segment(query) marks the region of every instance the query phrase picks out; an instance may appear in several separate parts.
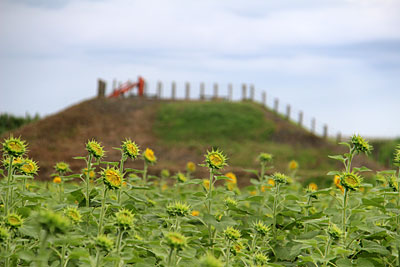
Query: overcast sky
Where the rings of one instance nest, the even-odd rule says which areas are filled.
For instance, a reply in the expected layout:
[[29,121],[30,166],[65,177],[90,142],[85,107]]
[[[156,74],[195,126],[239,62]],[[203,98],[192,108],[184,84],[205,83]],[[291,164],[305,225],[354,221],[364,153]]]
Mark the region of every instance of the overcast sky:
[[235,96],[239,97],[241,83],[253,83],[256,88],[256,97],[260,98],[261,91],[266,90],[270,106],[275,96],[280,99],[282,112],[288,103],[292,105],[294,116],[303,109],[307,125],[311,117],[316,117],[319,130],[325,122],[332,134],[340,131],[345,135],[356,133],[373,137],[400,137],[400,0],[258,0],[250,1],[228,0],[224,1],[208,0],[197,1],[179,0],[170,1],[96,0],[0,0],[0,111],[21,115],[38,113],[42,116],[52,114],[78,102],[96,96],[96,79],[100,77],[107,81],[109,91],[113,77],[123,81],[142,75],[149,81],[150,90],[154,90],[155,84],[158,80],[164,81],[167,91],[172,80],[178,81],[178,90],[183,93],[183,82],[190,81],[196,89],[201,81],[205,81],[211,94],[211,83],[219,82],[221,95],[229,82],[234,84]]

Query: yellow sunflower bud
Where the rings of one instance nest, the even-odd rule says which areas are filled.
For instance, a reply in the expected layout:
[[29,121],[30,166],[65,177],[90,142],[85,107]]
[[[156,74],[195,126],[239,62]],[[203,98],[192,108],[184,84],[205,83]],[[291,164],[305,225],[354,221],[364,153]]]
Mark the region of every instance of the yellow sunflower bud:
[[86,145],[86,148],[89,154],[91,154],[94,158],[99,159],[105,156],[103,155],[105,154],[102,146],[101,145],[101,144],[94,140],[90,140],[92,141],[88,141]]
[[110,189],[118,189],[121,187],[123,180],[122,174],[121,174],[119,170],[114,167],[111,168],[103,169],[102,174],[104,184]]
[[139,156],[140,150],[137,144],[129,139],[126,139],[122,144],[122,149],[124,154],[127,156],[132,159],[136,159]]
[[186,168],[188,172],[192,173],[196,171],[196,167],[195,163],[190,161],[190,162],[187,163]]
[[37,172],[39,168],[36,162],[30,159],[27,158],[22,160],[22,164],[20,168],[19,169],[23,174],[28,175],[32,175],[37,174]]
[[187,238],[181,234],[177,232],[168,232],[165,236],[165,240],[168,246],[169,246],[173,249],[180,250],[187,246]]
[[3,145],[3,152],[8,155],[15,157],[17,157],[21,156],[25,154],[27,150],[27,146],[25,141],[24,141],[19,138],[15,138],[12,136],[11,136],[7,139],[5,139],[2,145]]
[[143,157],[146,162],[150,164],[152,164],[156,163],[157,159],[155,155],[154,156],[154,151],[152,149],[148,148],[147,147],[144,153],[143,152]]
[[299,166],[298,162],[294,160],[291,160],[288,165],[289,170],[297,170]]
[[211,169],[221,169],[228,164],[226,163],[227,159],[226,157],[221,151],[212,149],[212,151],[207,151],[207,153],[205,156],[206,159],[205,160],[207,167],[209,167]]
[[196,217],[199,216],[200,212],[196,210],[193,210],[191,214],[191,215]]

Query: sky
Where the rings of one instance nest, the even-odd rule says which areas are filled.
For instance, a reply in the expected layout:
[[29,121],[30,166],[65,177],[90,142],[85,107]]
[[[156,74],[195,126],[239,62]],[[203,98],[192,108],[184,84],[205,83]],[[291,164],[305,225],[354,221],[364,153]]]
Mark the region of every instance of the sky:
[[256,99],[261,100],[261,91],[267,91],[267,105],[272,106],[274,98],[279,98],[282,113],[287,103],[291,105],[294,120],[300,110],[304,112],[304,123],[309,126],[311,118],[316,118],[318,132],[327,123],[330,135],[340,132],[345,136],[357,133],[369,137],[400,137],[400,89],[400,0],[218,0],[187,1],[183,0],[17,0],[0,0],[0,113],[50,115],[82,101],[96,96],[98,77],[107,81],[107,92],[110,92],[113,78],[123,82],[136,79],[141,74],[148,82],[150,92],[154,92],[157,81],[163,81],[165,95],[169,93],[171,81],[177,81],[178,93],[182,97],[185,82],[191,82],[195,95],[201,82],[205,82],[207,93],[212,94],[212,83],[218,83],[221,95],[225,94],[228,83],[233,83],[235,100],[240,98],[241,84],[254,84],[256,91]]

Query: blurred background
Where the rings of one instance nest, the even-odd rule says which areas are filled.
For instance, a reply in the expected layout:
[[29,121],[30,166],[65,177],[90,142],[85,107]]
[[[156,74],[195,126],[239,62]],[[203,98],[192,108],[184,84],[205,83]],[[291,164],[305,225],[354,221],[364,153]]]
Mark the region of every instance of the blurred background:
[[[193,1],[69,0],[0,0],[0,111],[2,118],[1,132],[7,136],[13,128],[35,146],[35,138],[46,137],[64,127],[63,134],[53,138],[70,145],[74,137],[81,147],[85,138],[95,137],[106,139],[105,144],[116,145],[128,134],[134,140],[136,135],[154,136],[141,142],[145,145],[153,145],[164,151],[173,150],[184,145],[176,144],[176,140],[186,141],[184,150],[193,151],[195,160],[200,160],[202,147],[221,145],[221,138],[209,139],[210,132],[195,135],[200,129],[215,128],[223,122],[228,126],[212,134],[228,136],[236,128],[229,128],[227,118],[250,112],[266,112],[268,129],[257,128],[255,120],[249,124],[249,117],[244,116],[241,121],[231,121],[231,126],[237,124],[241,135],[223,138],[223,146],[249,139],[254,153],[269,150],[281,155],[282,163],[276,163],[284,168],[288,160],[296,158],[308,169],[317,169],[326,163],[315,160],[332,149],[316,147],[324,125],[329,125],[328,135],[334,138],[339,131],[343,138],[358,133],[372,140],[375,146],[375,159],[380,168],[390,166],[391,154],[400,137],[399,106],[400,92],[400,0],[352,0],[216,1]],[[94,100],[84,107],[75,106],[75,115],[67,108],[97,96],[97,79],[101,78],[107,82],[106,94],[110,94],[113,80],[120,82],[137,79],[140,74],[146,80],[148,92],[155,95],[158,82],[162,82],[164,94],[169,94],[172,82],[176,82],[177,97],[185,95],[185,83],[190,82],[193,96],[198,93],[200,83],[204,83],[208,94],[213,94],[213,83],[218,83],[220,95],[225,95],[230,83],[233,89],[233,99],[241,100],[241,85],[254,85],[256,101],[260,102],[262,92],[266,92],[268,110],[261,111],[259,106],[238,107],[182,106],[176,107],[160,105],[153,102],[140,111],[131,109],[129,102],[124,110],[121,103],[107,111],[104,107],[116,103],[100,104]],[[317,136],[312,141],[296,140],[295,136],[307,136],[289,121],[268,115],[276,98],[280,99],[278,110],[283,114],[290,103],[293,120],[297,120],[298,112],[304,112],[304,126],[309,127],[312,118],[316,118]],[[148,132],[121,130],[110,140],[99,132],[110,125],[131,112],[136,124],[143,123]],[[212,117],[225,109],[227,113],[212,126],[201,119]],[[82,128],[95,123],[92,117],[105,118],[110,112],[115,116],[106,121],[100,121],[98,128]],[[65,147],[66,157],[84,152]],[[228,149],[228,154],[242,153],[251,157],[250,151]],[[178,134],[166,137],[165,129],[175,129]],[[37,148],[51,150],[44,139]],[[189,156],[173,157],[182,164]],[[183,111],[192,115],[185,119],[179,116]],[[44,153],[31,149],[32,154],[39,156]],[[36,121],[25,126],[25,130],[17,127],[32,121]],[[50,153],[46,161],[58,157]],[[53,145],[53,151],[59,151],[60,145]],[[322,173],[306,175],[315,177],[321,177]],[[236,158],[236,164],[244,162],[242,158]],[[145,119],[151,122],[149,126],[141,121]],[[160,168],[170,165],[166,160]],[[276,147],[278,141],[286,147]],[[195,117],[198,123],[190,126]],[[309,146],[299,148],[298,143]],[[184,127],[189,133],[181,133]],[[249,160],[246,166],[255,163]],[[175,125],[180,119],[183,124]],[[47,167],[41,167],[44,174]],[[124,125],[134,122],[127,120]]]

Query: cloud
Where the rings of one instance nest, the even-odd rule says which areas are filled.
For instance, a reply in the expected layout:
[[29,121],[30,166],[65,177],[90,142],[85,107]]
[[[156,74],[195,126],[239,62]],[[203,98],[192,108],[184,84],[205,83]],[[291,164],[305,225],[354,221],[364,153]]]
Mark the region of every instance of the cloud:
[[13,27],[1,28],[1,36],[7,36],[6,45],[31,52],[36,51],[53,51],[68,50],[75,47],[152,49],[182,51],[211,51],[217,53],[256,53],[272,47],[281,46],[316,45],[330,46],[364,42],[383,39],[387,40],[400,39],[398,28],[400,18],[399,14],[400,6],[398,2],[387,1],[385,5],[372,1],[355,1],[349,2],[341,1],[335,6],[331,5],[325,6],[318,5],[312,8],[273,8],[274,12],[270,11],[270,4],[257,1],[247,9],[256,8],[260,16],[242,16],[238,10],[247,10],[243,1],[223,2],[207,1],[202,2],[174,1],[139,1],[117,0],[115,1],[72,1],[61,9],[56,10],[6,4],[5,8],[13,12],[3,12],[3,20]]
[[[131,79],[142,73],[154,85],[158,79],[168,84],[175,79],[180,85],[187,80],[198,84],[205,80],[209,89],[213,82],[219,82],[222,90],[230,82],[234,83],[237,98],[240,94],[240,84],[244,82],[255,84],[257,88],[267,90],[270,102],[275,97],[280,97],[283,106],[290,102],[295,110],[303,109],[307,116],[318,115],[318,120],[329,122],[337,129],[348,129],[348,135],[357,127],[363,131],[378,135],[395,135],[400,132],[400,127],[379,128],[369,125],[366,117],[355,124],[347,113],[350,106],[353,115],[360,117],[362,113],[381,122],[377,117],[400,112],[395,100],[400,96],[395,89],[400,81],[400,31],[400,2],[388,0],[331,0],[243,1],[235,0],[211,1],[155,0],[141,1],[119,0],[80,1],[76,0],[39,1],[21,0],[17,1],[0,1],[0,61],[0,98],[2,110],[18,113],[30,110],[48,114],[95,94],[96,79],[101,76],[110,82],[114,77],[120,80]],[[52,99],[51,104],[43,105],[43,99]],[[17,97],[24,94],[27,100]]]

